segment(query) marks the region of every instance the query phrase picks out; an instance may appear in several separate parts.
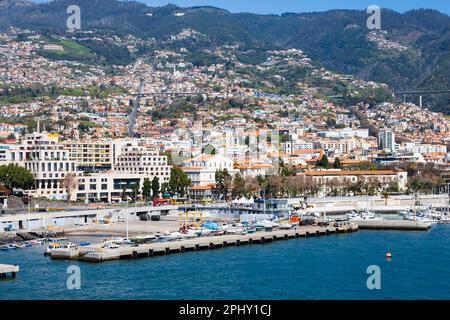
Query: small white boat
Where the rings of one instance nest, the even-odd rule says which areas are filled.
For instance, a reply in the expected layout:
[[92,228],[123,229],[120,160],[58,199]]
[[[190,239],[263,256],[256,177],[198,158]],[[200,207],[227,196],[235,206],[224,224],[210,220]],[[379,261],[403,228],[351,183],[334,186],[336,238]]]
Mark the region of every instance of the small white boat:
[[117,249],[121,247],[113,241],[108,241],[102,244],[102,248],[109,249]]
[[[270,229],[274,228],[274,224],[275,225],[272,221],[268,220],[259,220],[253,225],[258,228]],[[277,224],[276,224],[277,226],[279,225]]]
[[450,223],[450,216],[448,215],[442,214],[440,218],[439,223],[448,224]]
[[244,228],[235,226],[236,227],[231,227],[226,229],[226,233],[229,234],[235,234],[233,235],[239,234],[243,234],[244,232]]
[[351,221],[378,221],[385,220],[384,218],[377,216],[374,212],[368,211],[363,211],[359,213],[356,212],[352,212],[346,215],[347,218]]
[[294,225],[290,223],[283,223],[279,225],[279,228],[282,229],[287,230],[292,229],[292,228]]

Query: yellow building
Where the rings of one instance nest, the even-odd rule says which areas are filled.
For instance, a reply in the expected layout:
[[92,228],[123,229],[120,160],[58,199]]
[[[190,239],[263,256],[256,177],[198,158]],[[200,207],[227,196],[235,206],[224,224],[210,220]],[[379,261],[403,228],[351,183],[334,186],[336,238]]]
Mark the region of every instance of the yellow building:
[[113,153],[112,148],[113,144],[109,141],[73,141],[69,142],[64,143],[66,149],[69,150],[69,159],[77,162],[79,169],[86,172],[94,172],[98,171],[109,170],[112,168],[113,160]]

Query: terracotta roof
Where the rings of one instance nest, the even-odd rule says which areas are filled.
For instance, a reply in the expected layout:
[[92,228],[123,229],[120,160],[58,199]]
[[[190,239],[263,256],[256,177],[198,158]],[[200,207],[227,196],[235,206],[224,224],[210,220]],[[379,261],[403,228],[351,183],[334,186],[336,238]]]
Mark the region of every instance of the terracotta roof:
[[306,154],[317,153],[321,153],[324,151],[321,149],[305,149],[301,150],[296,150],[291,154]]
[[312,176],[338,176],[351,175],[392,175],[396,174],[396,171],[390,170],[372,170],[374,171],[368,170],[353,170],[335,171],[332,170],[328,171],[309,171],[304,173],[305,175]]
[[238,165],[234,167],[237,169],[269,169],[274,167],[270,164],[248,164],[246,165]]
[[206,186],[194,186],[190,187],[190,189],[195,190],[210,190],[214,189],[214,186],[212,185],[208,185]]
[[184,171],[195,171],[208,169],[204,167],[182,167],[180,168]]

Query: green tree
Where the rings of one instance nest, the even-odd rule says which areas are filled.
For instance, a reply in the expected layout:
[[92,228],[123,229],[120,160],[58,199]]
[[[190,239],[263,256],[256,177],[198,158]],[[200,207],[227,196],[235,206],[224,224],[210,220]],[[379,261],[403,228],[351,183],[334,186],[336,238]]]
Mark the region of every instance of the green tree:
[[321,159],[317,161],[316,165],[324,168],[328,168],[329,167],[329,163],[328,159],[326,155],[323,155]]
[[127,191],[126,191],[127,189],[125,185],[123,185],[121,189],[122,189],[121,196],[122,201],[126,201],[127,199]]
[[151,182],[152,195],[153,199],[157,198],[159,197],[160,187],[159,179],[156,175]]
[[232,194],[233,198],[239,198],[245,195],[246,194],[246,190],[245,181],[239,173],[237,174],[236,174],[233,181]]
[[34,184],[34,178],[31,172],[27,169],[23,167],[17,166],[13,164],[7,165],[0,165],[0,183],[4,184],[7,187],[11,189],[16,188],[25,189],[23,190],[30,189]]
[[145,178],[143,183],[142,194],[145,199],[146,200],[148,201],[149,200],[151,196],[152,184],[149,178]]
[[192,183],[188,176],[181,168],[177,166],[173,166],[172,168],[170,177],[169,182],[169,187],[172,192],[176,193],[182,197],[186,194],[187,190],[187,189]]
[[163,196],[168,193],[170,189],[169,184],[168,182],[165,182],[161,184],[161,192]]
[[227,199],[228,195],[228,191],[231,187],[232,183],[232,178],[227,169],[225,168],[221,170],[219,168],[215,173],[216,189],[219,193],[219,194],[223,196],[223,199]]
[[134,183],[131,187],[133,199],[134,201],[138,201],[137,200],[139,193],[139,183]]
[[333,168],[337,169],[341,169],[342,165],[340,159],[337,157],[336,157],[333,164]]

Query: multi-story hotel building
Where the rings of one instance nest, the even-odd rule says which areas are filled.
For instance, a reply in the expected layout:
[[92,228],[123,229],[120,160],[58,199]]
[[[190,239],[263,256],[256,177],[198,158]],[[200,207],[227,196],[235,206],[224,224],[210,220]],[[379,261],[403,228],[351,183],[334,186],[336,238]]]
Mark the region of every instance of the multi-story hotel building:
[[171,169],[166,156],[159,155],[158,151],[144,146],[137,146],[133,143],[124,145],[114,164],[114,170],[88,174],[78,177],[76,200],[83,201],[100,201],[105,202],[120,201],[124,192],[131,195],[133,185],[138,184],[141,192],[145,179],[151,180],[158,176],[160,184],[169,182]]
[[68,142],[64,142],[64,146],[68,151],[70,160],[76,161],[80,170],[86,172],[95,172],[104,171],[112,169],[113,163],[113,145],[111,141],[72,141]]
[[[43,197],[54,200],[82,200],[111,202],[120,200],[123,192],[131,193],[133,185],[138,184],[141,192],[145,178],[151,180],[157,176],[161,184],[169,181],[171,169],[166,156],[159,155],[158,151],[144,146],[139,146],[137,140],[131,141],[122,140],[118,141],[90,142],[70,142],[60,143],[58,134],[39,133],[27,134],[21,144],[13,145],[3,145],[0,154],[0,163],[8,164],[10,163],[27,168],[35,176],[35,187],[26,191],[30,196]],[[69,183],[65,180],[68,174],[73,174],[73,184],[68,188]]]
[[64,180],[68,174],[79,175],[77,168],[76,162],[69,159],[69,153],[59,141],[59,136],[55,134],[41,133],[34,133],[30,134],[26,134],[22,143],[14,146],[7,150],[9,154],[6,161],[26,168],[34,175],[35,181],[34,189],[27,190],[28,195],[39,197],[45,197],[50,199],[59,200],[67,199],[68,195]]

